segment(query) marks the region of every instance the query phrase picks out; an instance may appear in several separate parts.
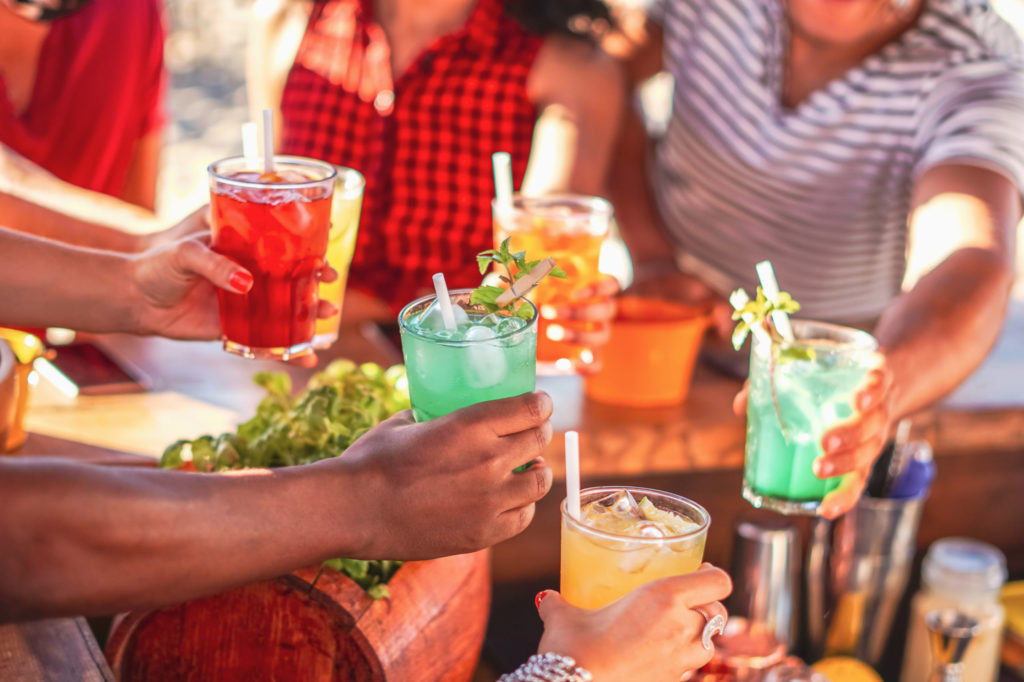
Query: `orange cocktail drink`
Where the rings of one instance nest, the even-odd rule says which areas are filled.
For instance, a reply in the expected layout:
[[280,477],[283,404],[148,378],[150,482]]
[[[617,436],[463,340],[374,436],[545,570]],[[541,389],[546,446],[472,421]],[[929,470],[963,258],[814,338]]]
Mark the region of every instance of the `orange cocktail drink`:
[[669,493],[649,489],[604,487],[581,490],[581,514],[578,521],[568,513],[566,501],[562,503],[561,591],[564,598],[573,605],[588,609],[599,608],[656,579],[693,572],[701,565],[710,517],[705,509],[688,499]]
[[551,307],[581,302],[573,299],[573,293],[601,279],[599,263],[602,244],[609,231],[613,212],[610,203],[601,198],[578,195],[555,195],[535,198],[517,195],[509,208],[502,208],[496,200],[493,204],[495,245],[510,237],[510,250],[551,256],[568,276],[564,279],[546,277],[529,296],[542,312],[538,334],[538,373],[559,373],[586,372],[595,361],[595,349],[581,345],[564,341],[566,326],[575,325],[582,329],[589,328],[586,322],[554,322],[550,320]]

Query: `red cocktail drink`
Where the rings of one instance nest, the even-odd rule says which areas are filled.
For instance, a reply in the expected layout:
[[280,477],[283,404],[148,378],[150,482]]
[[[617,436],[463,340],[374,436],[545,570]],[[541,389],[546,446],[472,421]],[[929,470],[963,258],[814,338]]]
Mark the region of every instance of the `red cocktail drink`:
[[210,166],[212,248],[243,266],[253,275],[254,284],[247,294],[240,294],[219,290],[220,317],[225,350],[245,356],[286,359],[312,353],[311,343],[315,330],[319,273],[324,264],[330,224],[331,201],[335,172],[330,164],[294,157],[275,157],[275,173],[261,173],[260,161],[241,158],[226,159]]

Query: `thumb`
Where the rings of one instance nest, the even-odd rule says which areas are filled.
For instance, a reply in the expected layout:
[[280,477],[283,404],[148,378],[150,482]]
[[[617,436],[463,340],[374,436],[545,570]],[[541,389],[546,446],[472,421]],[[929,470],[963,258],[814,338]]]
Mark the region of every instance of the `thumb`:
[[569,609],[575,608],[566,602],[559,592],[555,590],[545,590],[537,595],[536,604],[539,616],[546,626],[558,618]]
[[178,243],[175,247],[175,263],[184,272],[198,275],[208,280],[217,287],[236,293],[246,293],[252,287],[253,277],[249,272],[228,258],[213,251],[196,240],[190,239]]
[[747,404],[749,399],[749,380],[744,382],[743,386],[733,399],[732,408],[735,415],[739,417],[745,416],[747,408]]

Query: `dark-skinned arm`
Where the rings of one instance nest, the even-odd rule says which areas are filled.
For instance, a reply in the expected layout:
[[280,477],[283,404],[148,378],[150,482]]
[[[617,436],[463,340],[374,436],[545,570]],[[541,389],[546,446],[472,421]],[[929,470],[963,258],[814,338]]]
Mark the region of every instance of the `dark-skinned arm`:
[[[7,458],[0,462],[0,493],[4,514],[0,533],[0,622],[73,615],[96,615],[176,603],[263,578],[269,578],[334,557],[422,559],[476,551],[519,533],[531,522],[535,504],[551,487],[551,471],[539,457],[551,437],[551,401],[544,393],[533,393],[476,405],[429,422],[415,423],[408,410],[377,426],[349,448],[343,456],[300,467],[215,474],[93,466],[56,460]],[[530,459],[536,463],[527,471],[516,473],[512,469]]]

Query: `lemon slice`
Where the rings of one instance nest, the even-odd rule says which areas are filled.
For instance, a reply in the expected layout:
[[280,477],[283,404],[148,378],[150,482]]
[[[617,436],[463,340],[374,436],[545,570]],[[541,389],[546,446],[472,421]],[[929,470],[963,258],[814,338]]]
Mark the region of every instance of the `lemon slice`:
[[662,527],[666,534],[670,536],[683,535],[691,532],[699,528],[697,524],[670,511],[659,509],[645,496],[638,504],[645,517]]
[[868,665],[856,659],[845,657],[833,657],[819,661],[811,666],[813,670],[827,676],[831,682],[883,682],[881,677]]

